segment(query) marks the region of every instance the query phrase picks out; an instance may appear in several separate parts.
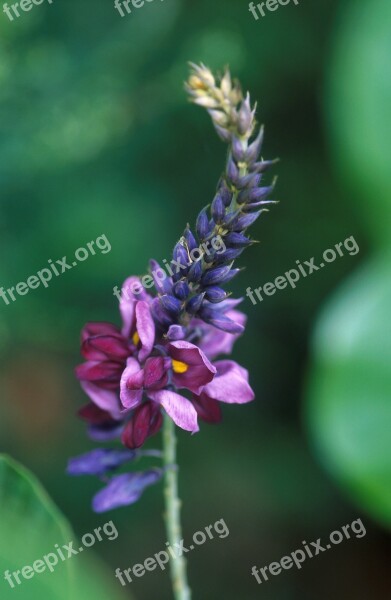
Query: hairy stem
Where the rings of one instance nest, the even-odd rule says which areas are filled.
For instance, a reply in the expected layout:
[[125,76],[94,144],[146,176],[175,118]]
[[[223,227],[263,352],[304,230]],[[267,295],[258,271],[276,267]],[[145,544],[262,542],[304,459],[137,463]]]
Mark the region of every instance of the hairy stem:
[[[178,494],[178,472],[176,466],[176,441],[175,424],[167,414],[164,417],[163,442],[164,465],[166,469],[165,474],[165,521],[167,537],[170,546],[175,549],[179,546],[182,538],[181,524],[180,519],[180,508],[181,504]],[[183,556],[174,558],[170,557],[170,567],[171,577],[174,595],[175,600],[191,600],[191,592],[187,582],[186,567],[186,562]]]

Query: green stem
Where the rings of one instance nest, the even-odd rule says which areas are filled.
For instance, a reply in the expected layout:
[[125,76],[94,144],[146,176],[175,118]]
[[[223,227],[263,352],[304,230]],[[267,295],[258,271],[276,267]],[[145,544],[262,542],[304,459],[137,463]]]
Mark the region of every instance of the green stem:
[[[179,547],[182,539],[182,535],[180,517],[180,508],[181,504],[178,494],[178,473],[176,465],[176,443],[175,424],[166,413],[164,417],[163,442],[164,465],[166,469],[165,474],[165,521],[167,537],[170,546],[175,550]],[[174,595],[175,600],[191,600],[191,592],[187,582],[186,567],[186,562],[183,556],[174,558],[170,557],[170,567],[171,577]]]

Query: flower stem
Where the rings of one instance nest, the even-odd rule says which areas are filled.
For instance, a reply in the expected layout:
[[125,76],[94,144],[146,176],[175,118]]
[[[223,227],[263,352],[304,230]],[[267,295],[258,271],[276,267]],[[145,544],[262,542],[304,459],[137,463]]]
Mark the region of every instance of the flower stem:
[[[166,413],[164,417],[163,442],[163,448],[165,472],[165,519],[167,538],[170,545],[174,549],[179,546],[182,539],[182,535],[180,517],[180,510],[181,502],[178,496],[178,472],[176,466],[176,443],[175,424]],[[175,600],[191,600],[191,592],[187,582],[186,567],[186,562],[183,556],[173,558],[170,557],[170,567],[171,577],[174,595]]]

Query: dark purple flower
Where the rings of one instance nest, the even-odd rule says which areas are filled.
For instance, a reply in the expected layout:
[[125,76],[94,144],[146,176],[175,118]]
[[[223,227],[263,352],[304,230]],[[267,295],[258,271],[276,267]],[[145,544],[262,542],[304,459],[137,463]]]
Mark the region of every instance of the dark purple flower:
[[200,348],[193,344],[183,340],[169,343],[167,349],[169,355],[172,360],[172,367],[173,375],[172,380],[174,384],[178,389],[185,388],[195,393],[200,393],[203,387],[212,380],[216,372],[215,368],[210,362]]
[[147,401],[136,408],[131,418],[128,422],[123,431],[121,439],[124,445],[128,448],[133,449],[141,447],[147,439],[157,433],[161,428],[163,420],[162,414],[159,406],[155,403],[151,401]]
[[112,477],[107,486],[101,490],[94,496],[93,503],[93,508],[95,512],[100,513],[122,506],[133,504],[140,498],[143,492],[147,487],[156,483],[160,480],[163,475],[163,469],[152,469],[142,472],[136,472],[123,474]]
[[192,402],[195,408],[200,419],[208,423],[219,423],[222,419],[222,414],[221,407],[218,401],[208,397],[206,394],[202,393],[199,396],[193,395]]

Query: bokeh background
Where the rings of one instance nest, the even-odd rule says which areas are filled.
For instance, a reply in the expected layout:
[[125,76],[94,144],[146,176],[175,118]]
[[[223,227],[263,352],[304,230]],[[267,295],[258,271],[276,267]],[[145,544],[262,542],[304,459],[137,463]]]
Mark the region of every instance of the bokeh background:
[[[388,0],[302,0],[298,6],[291,3],[255,22],[244,0],[155,0],[122,19],[109,0],[56,1],[45,3],[11,22],[0,14],[0,245],[1,251],[0,284],[8,289],[57,259],[105,233],[112,246],[111,253],[97,255],[8,306],[0,299],[1,450],[29,468],[38,478],[79,536],[112,518],[120,532],[117,540],[98,543],[90,553],[106,563],[106,580],[121,592],[113,569],[127,568],[164,548],[161,487],[150,488],[139,504],[104,515],[93,515],[89,504],[100,483],[91,479],[69,479],[65,473],[66,460],[93,447],[75,413],[85,400],[72,372],[79,359],[79,332],[86,320],[120,321],[112,289],[131,274],[145,274],[148,258],[167,258],[187,222],[193,222],[200,208],[211,200],[225,160],[225,146],[218,140],[204,111],[188,104],[183,89],[188,60],[202,61],[216,70],[228,65],[258,102],[258,117],[266,126],[265,157],[280,157],[276,198],[281,201],[252,230],[261,243],[249,249],[239,261],[246,269],[231,285],[237,296],[274,278],[353,235],[361,250],[356,256],[346,255],[319,272],[253,306],[247,298],[242,305],[249,317],[247,333],[237,344],[235,357],[250,370],[257,401],[245,407],[225,407],[223,426],[204,426],[196,437],[179,432],[180,476],[185,538],[223,517],[230,529],[230,537],[208,542],[190,555],[189,576],[195,599],[331,599],[382,600],[390,595],[389,570],[391,511],[391,382],[390,279],[391,171],[389,162],[391,123],[391,8]],[[346,541],[328,552],[259,586],[249,572],[254,564],[261,567],[359,517],[368,529],[365,538]],[[168,575],[158,570],[146,575],[126,589],[122,597],[171,599]],[[26,544],[23,527],[15,525],[4,544],[5,512],[0,515],[4,571],[10,537],[17,548]],[[16,597],[0,573],[1,598]],[[20,597],[32,600],[32,588],[26,580]],[[34,536],[46,540],[38,519]],[[72,599],[90,597],[79,589]],[[44,598],[58,598],[49,590]]]

